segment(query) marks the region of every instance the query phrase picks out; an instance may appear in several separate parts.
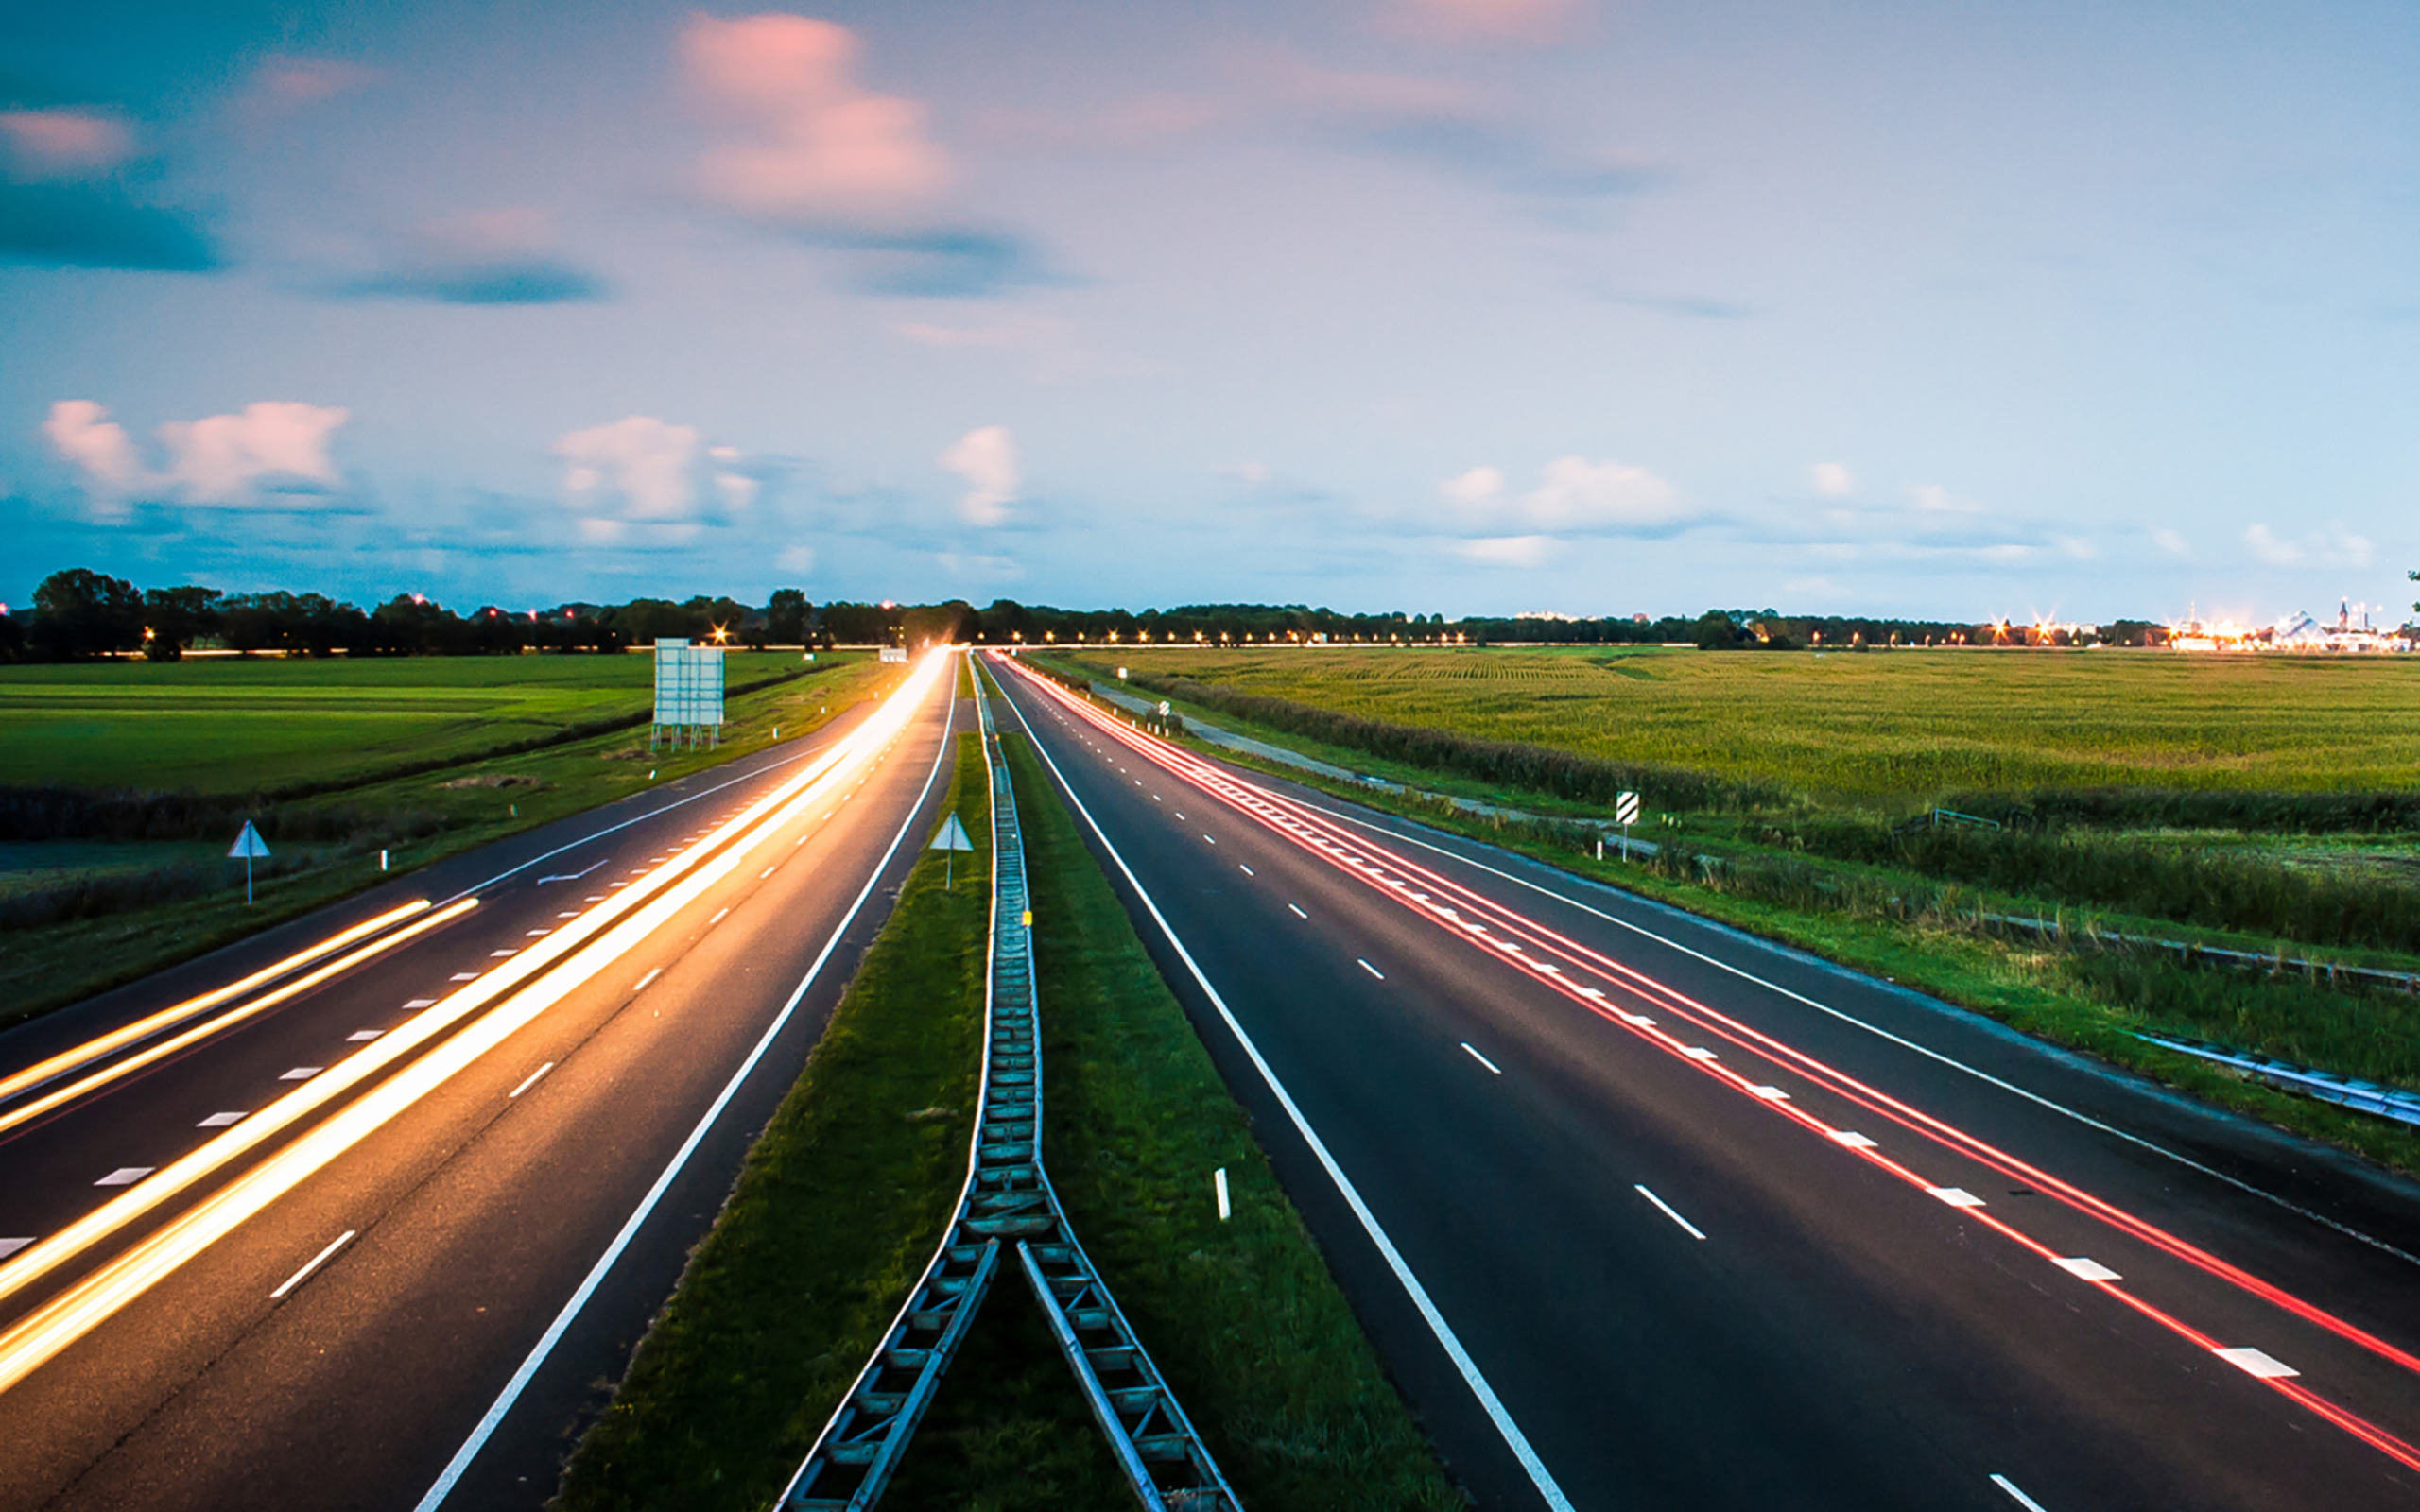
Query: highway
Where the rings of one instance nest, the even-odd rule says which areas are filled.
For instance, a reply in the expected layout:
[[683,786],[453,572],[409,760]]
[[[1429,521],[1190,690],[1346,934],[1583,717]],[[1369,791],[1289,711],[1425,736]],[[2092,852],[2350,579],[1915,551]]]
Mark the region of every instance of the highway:
[[1489,1508],[2256,1509],[2420,1506],[2420,1188],[2340,1155],[2205,1108],[1925,997],[1538,864],[1175,748],[998,657],[998,676],[1087,835],[1400,1383],[1461,1481]]
[[793,1081],[937,816],[955,731],[971,726],[950,685],[956,657],[935,653],[881,706],[864,705],[819,732],[419,871],[236,946],[0,1036],[0,1509],[536,1508],[553,1492],[561,1461],[717,1210],[750,1141]]

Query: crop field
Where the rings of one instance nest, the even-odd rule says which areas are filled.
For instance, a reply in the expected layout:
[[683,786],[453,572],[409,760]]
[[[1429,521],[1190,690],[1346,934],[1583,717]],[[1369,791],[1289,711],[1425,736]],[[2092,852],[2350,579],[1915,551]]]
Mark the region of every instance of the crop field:
[[[462,758],[648,708],[653,664],[648,656],[526,656],[488,658],[189,660],[183,662],[0,666],[0,785],[62,784],[240,795],[306,782],[326,785],[366,779],[404,765]],[[725,676],[734,687],[798,665],[795,654],[734,652]]]
[[1701,653],[1688,651],[1321,649],[1253,651],[1117,650],[1115,662],[1375,719],[1777,784],[1820,798],[1903,804],[1954,792],[2112,786],[2309,791],[2420,789],[2420,659],[2203,657],[2119,652]]

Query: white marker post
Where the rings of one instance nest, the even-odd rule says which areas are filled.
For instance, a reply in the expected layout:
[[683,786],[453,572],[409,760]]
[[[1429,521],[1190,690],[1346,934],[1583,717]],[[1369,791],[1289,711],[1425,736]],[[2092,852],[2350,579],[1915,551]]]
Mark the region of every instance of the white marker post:
[[1617,794],[1615,818],[1623,828],[1621,857],[1625,863],[1630,859],[1630,828],[1637,821],[1640,810],[1639,795],[1635,792],[1624,791]]
[[954,889],[954,865],[955,853],[960,851],[972,851],[975,848],[970,837],[956,814],[951,813],[927,849],[948,853],[945,865],[945,887]]
[[272,854],[251,821],[247,820],[228,853],[229,858],[243,858],[246,864],[247,906],[253,904],[252,861],[255,857],[266,858]]
[[1214,1185],[1219,1216],[1221,1222],[1228,1221],[1232,1215],[1226,1168],[1218,1168],[1214,1174]]

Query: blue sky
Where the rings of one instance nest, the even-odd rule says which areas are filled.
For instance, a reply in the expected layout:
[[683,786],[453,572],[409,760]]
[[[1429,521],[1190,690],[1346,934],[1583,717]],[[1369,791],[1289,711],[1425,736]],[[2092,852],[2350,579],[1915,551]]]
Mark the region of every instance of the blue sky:
[[12,18],[0,58],[0,598],[73,561],[139,579],[510,604],[700,592],[1134,605],[1234,599],[1429,611],[1688,612],[1714,604],[1942,616],[2228,613],[2260,621],[2348,597],[2403,609],[2420,534],[2420,10],[2391,5],[1588,4],[1588,0],[1353,0],[1334,6],[969,3],[749,14],[662,6],[79,6]]

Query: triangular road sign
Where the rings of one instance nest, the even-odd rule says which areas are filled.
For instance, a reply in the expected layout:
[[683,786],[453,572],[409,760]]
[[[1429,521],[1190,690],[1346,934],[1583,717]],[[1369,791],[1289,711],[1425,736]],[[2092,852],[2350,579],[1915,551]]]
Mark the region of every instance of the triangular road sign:
[[954,812],[947,818],[936,834],[928,849],[938,850],[959,851],[972,851],[975,848],[970,836]]
[[248,820],[228,853],[229,859],[267,858],[272,853],[259,834],[252,822]]

